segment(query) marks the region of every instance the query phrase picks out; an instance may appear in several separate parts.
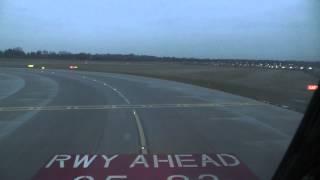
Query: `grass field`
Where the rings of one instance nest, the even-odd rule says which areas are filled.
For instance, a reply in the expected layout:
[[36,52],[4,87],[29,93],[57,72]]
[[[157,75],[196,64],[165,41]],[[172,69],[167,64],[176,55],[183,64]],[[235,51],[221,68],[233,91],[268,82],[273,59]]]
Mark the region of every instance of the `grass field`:
[[269,103],[300,112],[304,111],[313,93],[306,90],[307,85],[313,83],[317,83],[319,79],[315,76],[301,71],[277,70],[254,68],[226,67],[219,67],[211,65],[201,64],[189,64],[174,62],[169,63],[161,62],[112,62],[68,60],[39,60],[27,59],[23,60],[5,59],[0,59],[0,67],[26,67],[27,64],[35,64],[37,68],[44,66],[48,69],[68,69],[69,64],[79,65],[79,70],[103,72],[122,73],[146,76],[188,83],[219,90],[251,98]]

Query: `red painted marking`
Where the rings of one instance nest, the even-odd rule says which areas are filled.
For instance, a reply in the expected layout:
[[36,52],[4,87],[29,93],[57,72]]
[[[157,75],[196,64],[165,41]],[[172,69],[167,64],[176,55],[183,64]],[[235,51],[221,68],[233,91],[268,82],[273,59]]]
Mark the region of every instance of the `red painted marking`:
[[[193,179],[198,180],[240,180],[238,179],[254,180],[258,179],[238,158],[230,154],[192,154],[184,155],[180,154],[160,155],[115,155],[115,158],[111,160],[109,165],[107,168],[105,157],[111,158],[113,155],[85,155],[61,155],[53,156],[39,171],[32,179],[36,180],[105,180],[113,176],[119,176],[116,179],[151,180],[166,180],[176,175],[176,178],[172,178],[172,180],[181,180],[185,179],[189,180]],[[87,164],[78,161],[87,156]],[[170,159],[170,156],[172,160],[171,163],[160,161]]]
[[312,85],[308,85],[307,88],[309,91],[316,91],[318,89],[318,85],[310,84]]

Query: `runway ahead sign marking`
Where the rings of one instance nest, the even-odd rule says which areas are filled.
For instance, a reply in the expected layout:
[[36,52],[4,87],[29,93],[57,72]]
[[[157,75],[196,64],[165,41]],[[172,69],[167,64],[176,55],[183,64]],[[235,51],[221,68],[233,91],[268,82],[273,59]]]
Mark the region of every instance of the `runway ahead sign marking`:
[[90,155],[84,154],[69,155],[65,154],[59,154],[52,157],[39,171],[35,176],[34,180],[104,180],[118,180],[122,179],[145,180],[215,180],[238,180],[242,179],[251,180],[257,180],[258,178],[235,156],[231,154],[222,153],[218,154],[175,154],[145,155],[141,154],[135,155],[114,155],[94,154]]

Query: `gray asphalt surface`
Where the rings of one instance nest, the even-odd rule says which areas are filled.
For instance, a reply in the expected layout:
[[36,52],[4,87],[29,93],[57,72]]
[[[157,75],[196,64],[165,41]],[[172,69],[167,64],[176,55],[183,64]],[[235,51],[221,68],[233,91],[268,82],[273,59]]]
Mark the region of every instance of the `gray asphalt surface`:
[[302,117],[302,114],[242,97],[218,91],[176,82],[128,75],[73,71],[69,70],[47,70],[0,68],[0,180],[30,179],[49,158],[56,154],[101,153],[105,154],[152,153],[210,153],[219,152],[236,154],[260,179],[270,179],[285,151]]

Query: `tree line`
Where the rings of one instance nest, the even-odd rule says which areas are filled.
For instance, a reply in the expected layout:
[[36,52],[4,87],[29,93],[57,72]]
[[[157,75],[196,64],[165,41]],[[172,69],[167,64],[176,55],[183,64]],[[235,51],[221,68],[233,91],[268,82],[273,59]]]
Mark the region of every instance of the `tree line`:
[[[53,51],[42,50],[26,52],[20,47],[15,47],[17,48],[10,48],[3,51],[0,50],[0,57],[11,58],[35,58],[68,59],[89,60],[122,60],[126,61],[128,60],[133,61],[137,61],[162,60],[175,60],[182,59],[184,58],[166,57],[160,57],[144,55],[126,54],[94,54],[82,52],[80,53],[73,53],[66,51],[61,51],[57,52]],[[190,58],[185,58],[188,59]]]
[[266,60],[258,60],[236,59],[210,59],[188,58],[166,57],[161,57],[146,55],[124,54],[94,54],[82,52],[80,53],[73,53],[66,51],[61,51],[57,52],[53,51],[41,50],[26,52],[20,47],[16,47],[14,48],[10,48],[3,51],[0,50],[0,58],[22,58],[55,59],[63,59],[84,60],[88,60],[121,61],[150,61],[173,62],[180,62],[189,64],[208,63],[213,63],[222,65],[239,64],[277,64],[281,63],[286,64],[305,65],[309,65],[311,64],[320,67],[320,62],[318,61],[313,62],[299,61],[294,61],[286,60],[288,61]]

